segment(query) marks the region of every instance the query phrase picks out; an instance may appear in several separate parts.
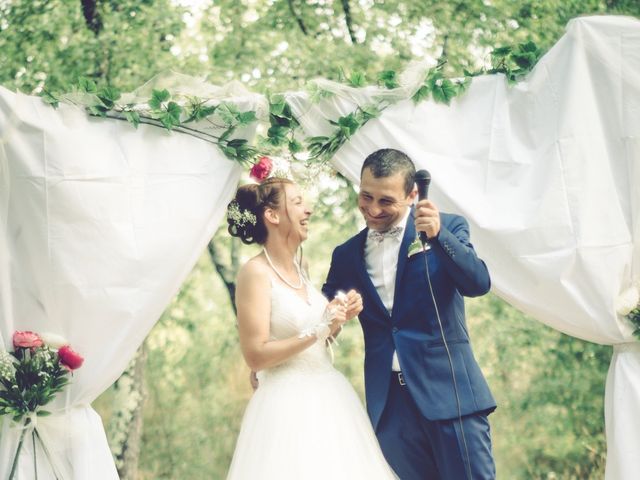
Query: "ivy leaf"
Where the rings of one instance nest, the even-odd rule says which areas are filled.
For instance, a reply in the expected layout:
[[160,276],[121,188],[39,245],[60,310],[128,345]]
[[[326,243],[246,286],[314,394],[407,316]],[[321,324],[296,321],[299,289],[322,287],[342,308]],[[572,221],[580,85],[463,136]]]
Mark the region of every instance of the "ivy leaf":
[[362,72],[352,72],[348,80],[349,84],[354,87],[359,88],[364,87],[366,84],[366,78],[364,73]]
[[224,131],[223,133],[219,138],[219,142],[225,142],[235,130],[235,127],[233,126]]
[[428,99],[431,91],[430,87],[427,85],[423,85],[416,91],[412,97],[413,102],[416,104]]
[[317,104],[321,99],[328,98],[334,95],[333,93],[327,90],[323,89],[315,82],[308,83],[307,91],[309,92],[309,97],[312,104]]
[[282,145],[286,140],[286,136],[289,131],[290,130],[286,127],[276,125],[272,125],[267,131],[267,135],[269,143],[275,146]]
[[472,80],[472,76],[465,76],[463,80],[457,82],[458,95],[461,95],[466,92],[471,84]]
[[362,112],[361,118],[364,123],[373,118],[377,118],[380,115],[381,111],[377,105],[373,104],[368,104],[359,108]]
[[512,46],[504,46],[502,47],[498,47],[493,49],[491,53],[491,56],[497,58],[502,58],[506,57],[510,54],[512,50]]
[[256,115],[254,111],[246,111],[248,112],[244,112],[240,113],[237,117],[238,121],[241,125],[247,125],[251,123],[256,120]]
[[185,123],[192,121],[198,121],[203,119],[214,114],[216,110],[216,106],[206,106],[200,102],[192,102],[191,105],[191,110]]
[[270,98],[270,114],[278,116],[282,116],[284,112],[286,106],[286,102],[283,95],[275,95]]
[[303,149],[303,145],[295,139],[290,141],[288,145],[289,151],[293,154],[301,152]]
[[224,102],[218,106],[217,112],[220,117],[226,125],[233,125],[237,120],[237,118],[240,112],[235,104]]
[[455,97],[458,92],[457,87],[448,79],[438,79],[435,83],[432,93],[433,97],[436,102],[442,103],[449,104],[451,99]]
[[148,103],[150,108],[156,110],[160,110],[163,102],[168,101],[170,97],[170,93],[165,89],[161,91],[154,89],[152,93],[152,98]]
[[50,92],[47,90],[43,90],[41,94],[41,98],[42,98],[44,102],[50,105],[55,109],[57,109],[59,105],[59,99]]
[[170,117],[177,123],[181,122],[180,121],[180,116],[182,112],[182,107],[180,106],[176,103],[172,101],[167,106],[167,112]]
[[338,124],[345,135],[349,136],[354,134],[361,125],[362,124],[358,121],[353,113],[347,115],[342,117],[338,120]]
[[106,117],[106,113],[110,110],[108,108],[102,105],[91,105],[87,107],[87,109],[91,115],[96,116],[102,117]]
[[125,117],[129,123],[130,123],[137,129],[140,122],[140,117],[138,112],[134,111],[125,111],[124,113]]
[[111,86],[107,86],[100,89],[97,93],[98,97],[106,108],[110,109],[114,107],[116,101],[121,97],[120,91],[116,88]]
[[96,83],[92,80],[88,78],[84,77],[80,77],[78,81],[78,89],[83,92],[88,93],[97,93],[97,88]]
[[397,80],[397,73],[392,70],[385,70],[380,73],[378,77],[378,81],[382,84],[388,89],[393,89],[399,87],[399,84]]

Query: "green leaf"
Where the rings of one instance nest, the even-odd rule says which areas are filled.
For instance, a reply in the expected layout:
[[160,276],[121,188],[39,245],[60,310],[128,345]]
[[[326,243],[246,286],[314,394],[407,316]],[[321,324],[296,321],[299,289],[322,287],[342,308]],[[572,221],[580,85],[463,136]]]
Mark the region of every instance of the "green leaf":
[[412,97],[413,102],[416,104],[428,99],[430,94],[431,90],[428,85],[423,85],[416,91]]
[[237,128],[232,126],[223,132],[219,138],[219,142],[223,142],[227,141],[227,140],[235,130]]
[[140,122],[140,117],[138,112],[134,111],[125,111],[124,113],[125,117],[129,123],[130,123],[137,129],[138,126]]
[[50,105],[55,109],[57,109],[59,105],[59,99],[50,92],[47,90],[43,90],[41,94],[42,95],[40,95],[44,102]]
[[84,77],[80,77],[78,81],[78,89],[83,92],[88,93],[97,93],[97,88],[96,83],[92,80],[88,78]]
[[458,82],[457,81],[458,95],[461,95],[466,92],[471,84],[473,78],[469,76],[465,76],[463,80]]
[[95,116],[104,117],[106,116],[106,114],[109,110],[109,109],[102,105],[91,105],[93,106],[88,106],[87,109],[91,115]]
[[391,89],[399,87],[399,84],[397,80],[397,73],[392,70],[385,70],[380,73],[378,77],[378,81],[387,88]]
[[276,103],[271,103],[270,106],[270,112],[272,115],[281,116],[285,110],[286,104],[284,101]]
[[363,119],[365,122],[371,119],[372,118],[376,118],[380,115],[381,111],[377,104],[368,104],[361,107],[360,108],[363,114]]
[[458,91],[456,86],[448,79],[439,79],[434,86],[432,93],[434,101],[441,103],[449,104],[451,99],[457,95]]
[[212,115],[215,113],[217,107],[215,106],[202,106],[198,111],[197,120],[202,119]]
[[239,114],[237,118],[239,123],[242,125],[247,125],[251,123],[256,120],[256,115],[254,111],[246,111],[248,112],[243,112]]
[[150,107],[155,110],[161,109],[162,103],[168,101],[171,96],[167,89],[161,90],[152,90],[152,98],[148,103]]
[[334,95],[333,92],[328,91],[323,89],[315,82],[310,82],[307,87],[307,91],[309,92],[309,98],[312,104],[317,104],[321,99],[328,98]]
[[509,55],[512,51],[512,47],[510,46],[504,46],[502,47],[498,47],[493,49],[491,53],[491,56],[497,58],[505,57]]
[[361,125],[362,124],[358,121],[353,113],[351,113],[342,117],[338,120],[338,124],[346,134],[350,135],[354,134]]
[[38,410],[36,414],[39,417],[45,417],[51,415],[51,412],[44,410]]
[[290,152],[294,154],[297,153],[301,152],[303,150],[303,146],[301,143],[294,139],[289,142],[288,147]]
[[182,112],[182,107],[180,106],[176,103],[172,101],[167,106],[167,110],[166,108],[167,113],[171,118],[175,126],[176,125],[180,123],[180,116]]
[[362,72],[352,72],[348,80],[349,84],[354,87],[359,88],[364,87],[366,84],[366,78],[364,73]]
[[227,125],[232,125],[237,122],[237,117],[240,113],[236,105],[228,102],[223,102],[218,107],[217,112],[220,117],[225,123]]
[[110,109],[114,106],[116,101],[120,98],[121,94],[117,88],[111,86],[107,86],[100,89],[97,94],[98,98],[101,100],[105,107]]

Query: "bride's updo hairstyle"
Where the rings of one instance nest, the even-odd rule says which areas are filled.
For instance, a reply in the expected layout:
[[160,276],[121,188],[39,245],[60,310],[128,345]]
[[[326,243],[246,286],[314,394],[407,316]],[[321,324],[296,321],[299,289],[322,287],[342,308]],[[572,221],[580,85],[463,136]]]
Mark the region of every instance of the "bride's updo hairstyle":
[[293,183],[290,179],[274,177],[265,180],[259,184],[247,184],[239,187],[234,198],[228,205],[227,212],[228,231],[232,236],[237,237],[245,244],[257,243],[264,246],[268,233],[264,221],[264,213],[267,208],[275,209],[279,208],[285,198],[285,185]]

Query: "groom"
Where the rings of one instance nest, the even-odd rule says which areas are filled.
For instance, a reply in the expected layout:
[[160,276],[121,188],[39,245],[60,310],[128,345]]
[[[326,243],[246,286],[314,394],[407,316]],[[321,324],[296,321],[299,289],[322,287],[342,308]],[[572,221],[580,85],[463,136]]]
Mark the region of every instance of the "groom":
[[[439,212],[434,202],[424,200],[411,207],[417,193],[414,183],[415,166],[407,155],[397,150],[383,149],[370,154],[363,163],[358,205],[367,225],[365,229],[334,250],[330,269],[323,291],[327,298],[333,298],[338,290],[356,289],[363,297],[364,309],[360,315],[365,341],[365,376],[367,409],[385,457],[402,480],[482,480],[495,478],[488,418],[496,404],[472,352],[465,320],[463,296],[481,296],[490,290],[490,278],[484,262],[478,258],[469,240],[469,227],[464,217]],[[425,232],[429,240],[427,253],[409,248],[419,232]],[[432,291],[426,274],[425,255],[427,260]],[[444,331],[446,347],[440,329]]]

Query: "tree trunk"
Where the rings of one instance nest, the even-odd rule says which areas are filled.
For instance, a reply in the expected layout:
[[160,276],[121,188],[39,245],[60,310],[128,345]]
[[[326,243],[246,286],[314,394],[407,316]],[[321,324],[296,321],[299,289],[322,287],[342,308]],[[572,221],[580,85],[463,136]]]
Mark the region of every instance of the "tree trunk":
[[208,250],[211,261],[224,284],[228,292],[234,312],[237,316],[237,311],[235,303],[235,297],[236,285],[235,281],[239,267],[238,248],[238,241],[236,238],[232,238],[230,252],[230,261],[226,263],[222,257],[220,249],[216,246],[215,239],[211,240],[208,245]]
[[137,475],[143,424],[143,406],[146,396],[144,385],[144,372],[147,355],[146,341],[139,349],[131,363],[114,385],[115,397],[114,402],[115,406],[107,428],[109,441],[119,475],[121,480],[135,480]]
[[83,13],[87,27],[97,36],[102,29],[103,25],[98,11],[97,10],[97,4],[98,0],[81,0],[81,4]]
[[353,26],[353,20],[351,14],[349,0],[341,0],[342,7],[345,15],[345,20],[349,35],[352,44],[356,44],[357,42],[354,31]]
[[297,12],[293,3],[293,0],[288,0],[288,2],[289,8],[303,34],[306,36],[308,35],[308,31],[299,12]]

